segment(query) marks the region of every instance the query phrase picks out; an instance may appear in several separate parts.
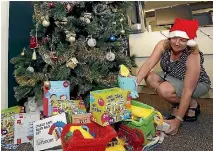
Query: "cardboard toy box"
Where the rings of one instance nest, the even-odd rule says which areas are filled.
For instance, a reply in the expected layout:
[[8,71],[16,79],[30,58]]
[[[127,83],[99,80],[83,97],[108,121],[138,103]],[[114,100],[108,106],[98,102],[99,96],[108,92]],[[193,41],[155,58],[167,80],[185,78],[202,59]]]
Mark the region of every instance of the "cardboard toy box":
[[52,116],[52,104],[53,100],[70,100],[70,85],[69,81],[50,81],[50,89],[47,89],[45,86],[43,87],[44,91],[44,97],[43,102],[44,100],[43,107],[43,112],[44,116],[48,117]]
[[131,100],[130,91],[115,87],[116,88],[105,89],[101,90],[93,91],[90,92],[90,112],[92,113],[93,119],[94,121],[100,125],[105,126],[111,124],[127,119],[131,117],[130,106],[131,108]]
[[86,108],[84,104],[84,101],[82,100],[62,100],[64,101],[60,100],[53,100],[52,107],[53,107],[52,110],[52,115],[57,115],[63,112],[67,113],[66,114],[67,119],[67,123],[71,123],[72,121],[72,115],[78,114],[82,114],[86,113]]

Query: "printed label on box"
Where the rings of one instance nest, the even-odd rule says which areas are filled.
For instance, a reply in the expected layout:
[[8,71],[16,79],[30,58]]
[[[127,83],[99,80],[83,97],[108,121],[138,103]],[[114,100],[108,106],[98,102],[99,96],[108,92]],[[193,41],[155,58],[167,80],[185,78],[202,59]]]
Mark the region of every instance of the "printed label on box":
[[62,145],[61,144],[61,139],[60,139],[63,128],[67,122],[65,113],[64,113],[54,116],[50,117],[43,120],[38,121],[34,122],[33,126],[34,130],[34,151],[44,150],[47,149]]
[[38,112],[33,112],[31,113],[23,113],[17,114],[15,115],[14,130],[14,144],[19,144],[29,142],[33,139],[33,122],[40,120],[40,113]]

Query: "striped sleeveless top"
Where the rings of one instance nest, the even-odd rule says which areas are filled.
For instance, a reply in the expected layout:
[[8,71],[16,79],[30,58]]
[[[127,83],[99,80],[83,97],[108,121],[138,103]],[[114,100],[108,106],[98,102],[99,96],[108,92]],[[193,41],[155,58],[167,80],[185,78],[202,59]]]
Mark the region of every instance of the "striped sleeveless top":
[[[178,79],[180,80],[184,80],[186,69],[186,63],[188,56],[192,53],[186,50],[188,49],[185,49],[179,59],[180,60],[174,61],[174,62],[170,60],[171,52],[171,50],[166,50],[163,54],[161,58],[160,65],[163,71],[167,73],[168,75]],[[201,65],[200,71],[200,75],[198,81],[199,82],[203,82],[210,86],[211,84],[211,83],[210,79],[205,70],[203,66],[204,60],[203,54],[202,52],[198,52],[200,53],[200,67]]]

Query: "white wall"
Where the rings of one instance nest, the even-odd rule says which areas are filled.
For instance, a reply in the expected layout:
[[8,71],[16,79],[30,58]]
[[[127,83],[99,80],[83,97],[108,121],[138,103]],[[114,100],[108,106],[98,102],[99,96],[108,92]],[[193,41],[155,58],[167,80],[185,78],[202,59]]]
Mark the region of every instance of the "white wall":
[[9,108],[8,107],[8,42],[9,24],[9,1],[2,1],[1,4],[1,109]]
[[[148,58],[151,54],[155,46],[160,40],[165,39],[165,37],[158,31],[154,31],[156,32],[147,32],[139,34],[134,34],[130,35],[129,39],[130,45],[130,52],[131,54],[135,54],[137,56],[136,61],[138,68],[134,69],[133,68],[133,73],[135,73],[136,74],[141,66]],[[198,36],[196,40],[198,44],[201,51],[205,54],[204,57],[205,61],[204,62],[204,67],[210,77],[210,79],[212,82],[212,88],[213,86],[213,72],[212,68],[213,62],[213,40],[209,38],[199,31],[197,33]],[[199,29],[201,30],[207,34],[209,34],[213,39],[213,27],[203,27]],[[162,71],[158,63],[155,68],[152,70],[157,71]],[[168,31],[162,31],[163,34],[168,35]],[[145,85],[145,82],[143,81],[142,80],[141,85]]]

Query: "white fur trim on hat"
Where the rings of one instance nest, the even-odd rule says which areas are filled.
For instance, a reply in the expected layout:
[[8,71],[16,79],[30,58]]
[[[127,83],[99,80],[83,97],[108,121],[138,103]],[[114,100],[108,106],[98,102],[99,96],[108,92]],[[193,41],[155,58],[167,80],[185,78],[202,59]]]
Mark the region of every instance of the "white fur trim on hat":
[[189,39],[188,34],[187,36],[186,32],[182,31],[176,31],[178,30],[174,31],[171,31],[169,34],[169,38],[178,37]]
[[187,45],[191,47],[194,47],[196,44],[195,40],[191,39],[187,41]]

